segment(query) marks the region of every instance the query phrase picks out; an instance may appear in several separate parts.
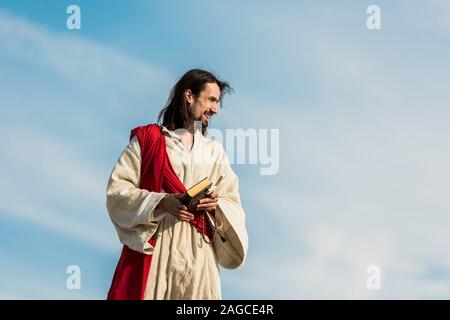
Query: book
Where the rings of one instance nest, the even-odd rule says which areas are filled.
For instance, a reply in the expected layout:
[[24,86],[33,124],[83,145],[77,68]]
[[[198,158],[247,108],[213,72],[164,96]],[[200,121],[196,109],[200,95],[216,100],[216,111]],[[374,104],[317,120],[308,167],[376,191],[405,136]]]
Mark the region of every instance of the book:
[[179,201],[188,208],[187,211],[195,211],[199,201],[207,196],[212,193],[225,175],[221,175],[215,185],[214,185],[207,176],[188,189],[183,195]]
[[208,195],[214,192],[217,187],[220,183],[223,178],[224,178],[225,174],[222,174],[218,179],[216,183],[211,187],[208,189],[207,194]]
[[201,180],[186,191],[181,198],[180,202],[188,208],[187,211],[195,211],[198,204],[200,200],[206,197],[208,189],[212,186],[212,182],[206,177]]

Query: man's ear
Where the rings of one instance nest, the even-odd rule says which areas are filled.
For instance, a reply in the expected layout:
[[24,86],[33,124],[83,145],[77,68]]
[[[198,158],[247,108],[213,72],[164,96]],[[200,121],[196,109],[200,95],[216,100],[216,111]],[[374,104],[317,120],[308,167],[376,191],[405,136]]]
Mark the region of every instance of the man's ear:
[[186,102],[190,105],[194,102],[194,97],[191,90],[190,89],[186,89],[188,90],[185,90],[185,98]]

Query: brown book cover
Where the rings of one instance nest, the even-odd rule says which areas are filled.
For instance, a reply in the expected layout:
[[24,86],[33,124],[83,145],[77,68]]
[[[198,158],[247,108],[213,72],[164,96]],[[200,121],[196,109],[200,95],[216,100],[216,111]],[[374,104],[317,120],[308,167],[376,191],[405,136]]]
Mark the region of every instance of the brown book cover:
[[191,187],[185,192],[181,198],[181,203],[185,205],[189,209],[187,210],[191,212],[195,211],[199,201],[207,196],[209,188],[212,186],[212,182],[206,177]]

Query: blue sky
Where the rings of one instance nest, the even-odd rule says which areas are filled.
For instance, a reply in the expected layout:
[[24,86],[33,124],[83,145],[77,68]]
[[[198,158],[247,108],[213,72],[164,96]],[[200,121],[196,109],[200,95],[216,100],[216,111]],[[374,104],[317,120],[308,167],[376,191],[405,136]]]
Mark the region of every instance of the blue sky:
[[[232,165],[240,178],[240,192],[247,215],[250,246],[247,264],[239,270],[221,270],[224,299],[396,298],[450,298],[450,257],[448,181],[450,177],[449,122],[450,5],[444,1],[317,1],[110,1],[0,1],[0,120],[2,177],[0,184],[0,298],[51,299],[104,299],[121,249],[105,207],[105,191],[109,174],[126,143],[132,128],[155,121],[172,85],[186,70],[196,67],[212,70],[232,84],[236,93],[224,99],[224,107],[211,125],[218,129],[280,129],[280,169],[277,175],[261,176],[258,165]],[[382,30],[370,31],[366,28],[366,8],[373,3],[381,7]],[[81,7],[82,30],[66,29],[66,7],[74,3]],[[79,264],[82,274],[82,290],[66,289],[66,267]],[[368,291],[366,267],[377,264],[382,270],[382,289]]]

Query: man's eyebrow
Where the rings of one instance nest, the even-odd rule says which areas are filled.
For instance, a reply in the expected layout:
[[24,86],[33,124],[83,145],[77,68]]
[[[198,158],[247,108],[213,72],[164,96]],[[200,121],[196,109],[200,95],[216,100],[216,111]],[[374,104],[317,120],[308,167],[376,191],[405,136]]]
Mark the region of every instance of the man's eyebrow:
[[216,101],[220,101],[220,97],[219,99],[213,96],[210,96],[209,99],[214,99]]

